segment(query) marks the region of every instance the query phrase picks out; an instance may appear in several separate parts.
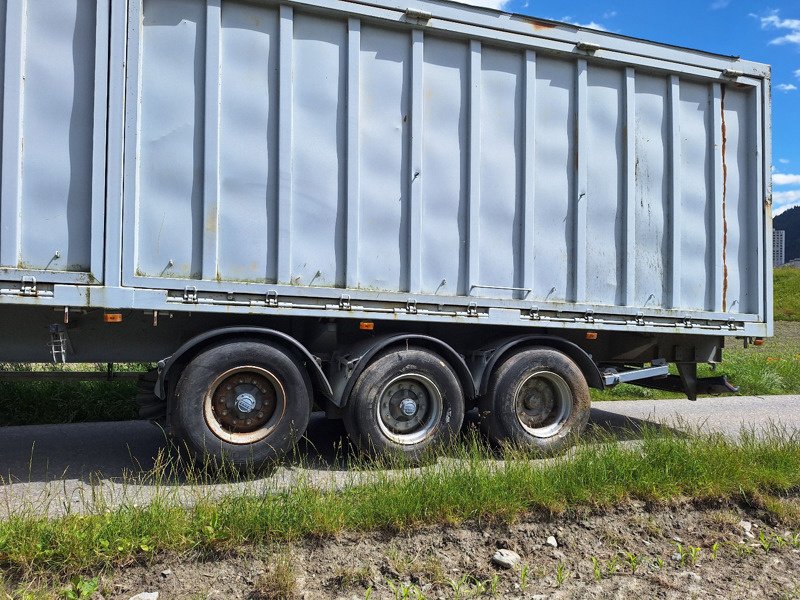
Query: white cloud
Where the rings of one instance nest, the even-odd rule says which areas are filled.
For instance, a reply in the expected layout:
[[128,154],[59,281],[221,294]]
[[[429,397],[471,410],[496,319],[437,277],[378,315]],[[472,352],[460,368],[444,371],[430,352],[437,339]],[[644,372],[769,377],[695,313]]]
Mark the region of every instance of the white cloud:
[[559,19],[562,21],[578,27],[593,29],[601,31],[609,31],[604,26],[594,21],[590,21],[589,23],[580,23],[576,21],[570,16],[566,16]]
[[781,158],[777,160],[779,161],[778,162],[782,164],[789,164],[791,161],[787,159]]
[[773,184],[779,186],[796,185],[800,185],[800,175],[796,174],[784,174],[776,173],[772,175]]
[[612,10],[610,11],[606,11],[603,15],[603,19],[610,19],[615,17],[619,14],[616,10]]
[[791,84],[777,84],[776,89],[780,91],[787,92],[794,91],[798,89],[795,85]]
[[777,192],[773,193],[773,205],[777,213],[800,203],[800,189],[795,190],[791,190],[783,192]]
[[777,10],[765,17],[759,17],[762,29],[767,30],[775,29],[776,30],[784,30],[790,32],[786,34],[773,39],[769,43],[773,45],[795,44],[800,45],[800,19],[787,19],[781,18]]
[[500,10],[504,9],[508,5],[510,0],[455,0],[458,2],[471,5],[476,6]]
[[800,78],[800,69],[796,70],[794,72],[795,77]]
[[715,0],[711,5],[711,9],[713,10],[717,10],[726,8],[730,5],[731,1],[732,0]]

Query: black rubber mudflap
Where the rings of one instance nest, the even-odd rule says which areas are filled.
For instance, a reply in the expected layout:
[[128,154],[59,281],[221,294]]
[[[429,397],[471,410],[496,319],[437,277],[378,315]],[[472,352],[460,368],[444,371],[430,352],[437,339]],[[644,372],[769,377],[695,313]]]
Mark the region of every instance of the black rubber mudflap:
[[158,377],[158,371],[155,369],[141,375],[138,380],[136,402],[139,409],[139,417],[143,420],[148,420],[160,422],[166,418],[167,403],[155,395],[155,387]]

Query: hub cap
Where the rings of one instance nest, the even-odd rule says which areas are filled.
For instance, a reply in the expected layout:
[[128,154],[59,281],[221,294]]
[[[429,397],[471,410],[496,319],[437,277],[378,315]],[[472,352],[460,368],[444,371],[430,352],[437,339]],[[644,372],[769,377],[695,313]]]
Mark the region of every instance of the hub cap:
[[442,394],[433,381],[421,374],[404,374],[394,379],[383,389],[376,407],[379,427],[384,435],[395,443],[403,445],[414,445],[424,440],[433,434],[442,414],[443,408]]
[[515,394],[515,407],[517,418],[524,429],[532,435],[538,438],[549,438],[559,433],[563,428],[572,411],[572,394],[568,384],[560,375],[547,371],[539,371],[529,376],[520,383]]
[[218,377],[210,387],[205,397],[204,406],[204,416],[211,431],[219,438],[227,442],[240,445],[254,443],[267,437],[281,420],[285,411],[286,399],[283,387],[278,379],[270,372],[260,367],[246,366],[229,370]]

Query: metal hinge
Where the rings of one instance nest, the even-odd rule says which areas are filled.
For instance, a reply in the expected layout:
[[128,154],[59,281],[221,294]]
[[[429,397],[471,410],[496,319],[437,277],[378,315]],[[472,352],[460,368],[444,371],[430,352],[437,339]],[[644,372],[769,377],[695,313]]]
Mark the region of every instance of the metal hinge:
[[541,317],[539,311],[539,307],[533,306],[530,310],[530,311],[529,315],[531,320],[541,320]]
[[467,315],[473,317],[477,317],[478,315],[478,308],[477,303],[473,302],[468,305],[467,310]]
[[637,314],[636,319],[636,325],[640,326],[644,326],[645,325],[644,316],[641,312]]
[[31,276],[22,276],[21,293],[22,296],[38,296],[37,283],[35,277]]
[[352,310],[351,299],[350,295],[342,295],[339,300],[339,309],[342,310],[348,310],[346,311]]
[[417,303],[417,301],[413,299],[409,299],[407,302],[406,308],[406,312],[409,314],[413,314],[414,315],[418,314]]
[[595,321],[594,312],[590,310],[585,313],[585,319],[586,323],[593,324]]
[[266,300],[266,305],[269,307],[278,307],[279,305],[278,293],[274,290],[267,291]]
[[685,326],[688,330],[689,329],[693,328],[693,324],[691,319],[687,318],[684,321],[684,328]]
[[193,286],[188,286],[184,289],[183,296],[183,303],[189,303],[194,304],[198,303],[198,292],[197,287]]
[[432,19],[433,15],[429,12],[417,9],[407,8],[404,13],[406,18],[411,19],[422,21],[428,21]]

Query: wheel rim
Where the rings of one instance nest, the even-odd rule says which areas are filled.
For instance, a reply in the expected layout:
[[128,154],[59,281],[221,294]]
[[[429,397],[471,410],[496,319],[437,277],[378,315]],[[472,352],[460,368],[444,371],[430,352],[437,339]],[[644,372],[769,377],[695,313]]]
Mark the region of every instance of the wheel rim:
[[282,419],[286,408],[286,396],[283,386],[276,376],[266,369],[254,366],[242,366],[224,372],[213,382],[204,398],[204,415],[207,424],[216,437],[231,444],[242,445],[255,443],[267,437]]
[[405,374],[395,378],[383,388],[376,406],[377,421],[382,433],[393,442],[402,445],[412,445],[417,444],[431,436],[434,432],[441,417],[443,409],[443,398],[439,389],[431,379],[420,374]]
[[526,431],[537,438],[548,438],[558,434],[562,430],[572,411],[573,402],[571,390],[565,379],[555,373],[547,371],[540,371],[530,375],[519,384],[515,396],[515,410],[519,422]]

